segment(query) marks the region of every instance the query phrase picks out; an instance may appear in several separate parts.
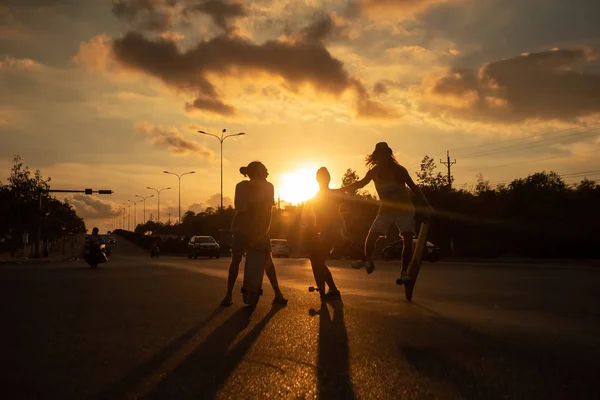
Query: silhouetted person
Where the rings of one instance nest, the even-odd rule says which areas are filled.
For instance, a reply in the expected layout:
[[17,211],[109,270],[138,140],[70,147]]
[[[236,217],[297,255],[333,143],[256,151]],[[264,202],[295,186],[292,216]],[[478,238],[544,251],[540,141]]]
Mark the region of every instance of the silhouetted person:
[[[236,214],[232,223],[232,229],[234,236],[232,248],[232,257],[230,265],[226,295],[220,304],[223,306],[229,306],[233,304],[232,293],[239,271],[239,267],[243,256],[247,249],[255,243],[269,236],[272,208],[275,203],[273,185],[266,180],[268,173],[267,169],[261,162],[255,161],[246,166],[240,168],[240,174],[251,178],[240,182],[236,185],[234,205],[235,203]],[[288,300],[283,295],[280,290],[272,257],[270,257],[265,267],[265,272],[275,292],[274,304],[287,304]]]
[[[339,210],[341,205],[347,197],[343,189],[329,189],[331,178],[327,168],[323,167],[317,171],[316,176],[320,189],[314,197],[308,201],[304,209],[308,243],[311,264],[317,287],[322,301],[340,299],[341,295],[335,284],[331,273],[326,264],[327,259],[334,248],[344,247],[349,249],[352,256],[361,260],[352,262],[354,268],[365,266],[367,259],[362,251],[349,239],[345,236],[346,230],[345,221]],[[325,284],[329,287],[329,291],[325,293]]]
[[84,258],[90,265],[93,268],[97,268],[98,261],[101,244],[105,241],[99,236],[99,229],[95,226],[92,231],[91,235],[86,236],[85,242],[84,253],[83,251]]
[[368,273],[372,273],[375,267],[372,261],[372,256],[377,239],[383,234],[388,232],[389,228],[395,224],[403,239],[401,280],[407,280],[406,272],[408,265],[412,257],[413,249],[415,207],[412,200],[411,190],[414,195],[418,205],[428,212],[430,208],[425,196],[414,182],[406,169],[397,162],[390,147],[384,141],[376,144],[375,150],[366,159],[366,164],[370,169],[362,180],[343,188],[354,190],[362,188],[370,182],[374,182],[380,201],[379,211],[371,227],[365,243],[365,253],[371,260],[367,268]]

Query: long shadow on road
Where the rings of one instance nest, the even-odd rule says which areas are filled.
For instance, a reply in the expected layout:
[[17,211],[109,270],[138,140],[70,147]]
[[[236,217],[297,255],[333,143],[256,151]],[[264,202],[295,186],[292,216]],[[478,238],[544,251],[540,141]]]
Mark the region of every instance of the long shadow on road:
[[217,316],[223,311],[223,307],[219,307],[207,318],[170,343],[163,349],[141,364],[127,375],[99,395],[98,399],[104,399],[127,398],[134,397],[146,380],[154,374],[179,350],[202,329],[206,326]]
[[213,399],[251,347],[271,319],[283,307],[273,306],[270,310],[246,335],[231,351],[227,351],[236,338],[249,324],[251,315],[253,311],[250,307],[245,307],[238,310],[228,319],[205,339],[195,351],[158,384],[158,386],[146,397],[160,399],[170,398],[183,399]]
[[331,303],[333,310],[333,317],[332,317],[326,304],[323,304],[318,312],[312,309],[308,312],[312,315],[319,314],[320,320],[319,331],[318,354],[318,369],[317,373],[318,387],[318,395],[320,399],[356,399],[350,378],[348,337],[344,321],[343,304],[341,301],[335,301]]

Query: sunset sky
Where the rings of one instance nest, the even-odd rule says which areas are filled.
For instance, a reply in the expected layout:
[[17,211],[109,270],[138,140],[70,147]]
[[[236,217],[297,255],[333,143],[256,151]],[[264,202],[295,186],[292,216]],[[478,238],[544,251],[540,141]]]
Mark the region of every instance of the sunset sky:
[[[161,194],[161,220],[177,217],[177,179],[161,171],[197,172],[182,179],[182,212],[219,205],[219,142],[196,131],[247,133],[224,141],[224,194],[229,205],[241,166],[258,159],[267,166],[277,193],[284,198],[321,166],[329,167],[335,187],[348,167],[365,175],[364,157],[380,141],[387,141],[399,160],[414,175],[424,154],[438,161],[450,149],[456,186],[470,189],[480,171],[493,184],[543,170],[556,170],[570,183],[584,178],[574,173],[590,171],[589,178],[599,177],[600,129],[600,2],[581,0],[385,0],[326,1],[138,0],[0,0],[0,180],[5,183],[15,154],[21,155],[25,164],[51,177],[53,189],[113,189],[116,194],[101,197],[76,195],[71,200],[88,225],[110,230],[117,204],[153,193],[146,186],[174,188]],[[147,201],[147,213],[156,216],[155,198]]]

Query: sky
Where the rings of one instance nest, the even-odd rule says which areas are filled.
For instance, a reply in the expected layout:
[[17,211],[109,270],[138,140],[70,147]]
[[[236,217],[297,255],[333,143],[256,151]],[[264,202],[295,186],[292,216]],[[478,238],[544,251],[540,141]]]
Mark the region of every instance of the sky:
[[[600,2],[581,0],[332,0],[328,1],[144,0],[0,0],[0,182],[6,182],[14,155],[21,155],[25,164],[52,178],[52,189],[112,189],[115,194],[99,196],[71,195],[67,196],[88,224],[111,230],[120,204],[154,194],[146,203],[146,216],[156,220],[156,194],[146,188],[172,188],[161,193],[161,221],[178,218],[178,179],[161,171],[196,172],[181,179],[181,209],[198,212],[220,204],[220,143],[216,138],[199,134],[199,129],[216,135],[246,133],[223,141],[224,204],[230,205],[241,167],[256,159],[266,164],[277,195],[284,201],[297,201],[315,191],[311,178],[321,165],[329,168],[336,188],[345,170],[352,167],[362,177],[366,172],[364,158],[380,140],[386,142],[415,179],[423,155],[433,157],[443,173],[448,150],[456,187],[471,189],[480,173],[494,185],[543,170],[555,170],[570,184],[584,177],[600,177],[600,41]],[[143,203],[135,205],[137,221],[142,221]]]

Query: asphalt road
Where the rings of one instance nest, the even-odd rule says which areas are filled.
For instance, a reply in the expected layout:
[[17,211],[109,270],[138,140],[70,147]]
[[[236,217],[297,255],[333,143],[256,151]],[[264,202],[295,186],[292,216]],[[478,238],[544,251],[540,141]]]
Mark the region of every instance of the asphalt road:
[[175,399],[231,398],[414,399],[600,399],[600,289],[600,269],[571,266],[509,265],[444,263],[424,264],[412,304],[404,300],[403,288],[396,286],[397,264],[380,262],[373,275],[351,269],[342,261],[334,262],[332,270],[344,299],[321,308],[318,296],[306,290],[313,282],[307,259],[276,259],[277,270],[284,292],[291,300],[287,307],[271,306],[272,292],[265,278],[265,294],[254,313],[242,305],[238,285],[232,308],[218,307],[224,291],[228,259],[213,260],[166,257],[151,260],[148,254],[119,238],[109,263],[93,271],[82,262],[11,265],[0,265],[1,364],[0,395],[7,399],[124,399],[128,398]]

